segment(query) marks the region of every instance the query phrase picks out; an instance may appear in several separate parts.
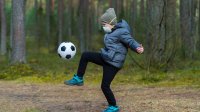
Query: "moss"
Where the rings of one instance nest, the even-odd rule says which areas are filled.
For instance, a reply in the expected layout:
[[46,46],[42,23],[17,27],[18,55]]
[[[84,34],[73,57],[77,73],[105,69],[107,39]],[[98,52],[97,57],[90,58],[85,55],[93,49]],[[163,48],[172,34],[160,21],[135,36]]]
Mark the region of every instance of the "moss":
[[[21,83],[63,83],[64,80],[70,79],[77,70],[80,57],[79,53],[75,56],[73,60],[69,61],[63,60],[58,57],[56,53],[41,53],[39,54],[30,52],[28,58],[28,64],[20,64],[12,66],[6,64],[6,61],[2,59],[0,60],[3,64],[0,65],[1,70],[0,73],[0,80],[14,80]],[[177,68],[168,72],[163,72],[158,70],[150,73],[137,67],[131,62],[130,58],[127,58],[126,62],[123,68],[118,73],[112,83],[113,85],[132,84],[136,85],[159,86],[191,86],[200,87],[200,62],[186,62],[187,65],[181,65]],[[102,78],[102,67],[94,64],[89,63],[86,71],[84,79],[86,84],[95,85],[100,85]]]
[[42,111],[38,109],[32,108],[33,109],[28,109],[23,112],[42,112]]
[[31,76],[38,75],[39,71],[35,70],[27,64],[19,64],[15,65],[7,66],[0,72],[0,79],[12,80],[22,77],[27,76]]

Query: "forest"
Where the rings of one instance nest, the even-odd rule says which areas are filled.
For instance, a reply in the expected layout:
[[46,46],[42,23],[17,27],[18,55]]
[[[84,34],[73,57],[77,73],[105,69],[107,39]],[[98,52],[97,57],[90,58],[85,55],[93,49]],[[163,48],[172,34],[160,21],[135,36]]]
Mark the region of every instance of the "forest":
[[[64,79],[69,79],[77,70],[81,54],[86,51],[90,51],[99,52],[104,46],[104,32],[99,19],[104,12],[109,8],[114,8],[117,16],[117,20],[126,20],[131,28],[131,36],[137,41],[143,45],[144,49],[144,53],[138,54],[129,49],[124,66],[120,71],[113,82],[113,85],[123,85],[128,88],[129,83],[138,87],[142,86],[161,87],[189,87],[200,88],[200,1],[198,0],[0,0],[0,24],[1,28],[0,33],[0,86],[9,86],[9,82],[22,84],[26,83],[41,84],[63,84]],[[91,85],[93,90],[101,81],[102,75],[102,67],[90,63],[87,68],[85,79],[89,81],[86,84]],[[76,47],[77,52],[74,58],[70,60],[64,60],[59,57],[57,52],[58,46],[63,42],[72,42]],[[199,103],[195,103],[191,108],[195,110],[200,110]],[[160,106],[158,111],[171,111],[162,109],[166,106]],[[192,111],[180,107],[178,111]],[[71,104],[68,109],[77,110]],[[62,111],[61,106],[60,109],[56,108],[52,111]],[[33,111],[28,109],[26,112]],[[127,108],[123,111],[129,111]],[[137,111],[143,111],[141,108]],[[137,108],[137,105],[132,106]],[[189,105],[183,105],[187,107]],[[39,110],[43,107],[39,107]],[[160,89],[154,90],[159,91]],[[0,93],[1,96],[1,88]]]
[[[199,16],[198,0],[130,0],[70,0],[37,0],[31,1],[25,0],[21,2],[8,0],[2,0],[1,7],[1,55],[9,59],[9,63],[26,63],[29,55],[28,49],[32,49],[36,53],[42,53],[42,49],[50,53],[55,53],[58,45],[63,41],[70,41],[75,42],[79,52],[90,51],[96,51],[103,46],[103,37],[104,33],[99,22],[99,18],[103,12],[108,8],[111,7],[115,8],[118,20],[124,19],[128,22],[132,30],[132,36],[141,43],[145,47],[144,59],[144,68],[149,69],[152,67],[161,68],[168,70],[177,60],[198,60],[198,56],[200,48],[199,45]],[[29,44],[34,44],[36,49],[29,48]],[[17,2],[20,6],[19,12],[15,12],[17,8]]]
[[[24,0],[1,0],[1,58],[0,60],[2,69],[9,68],[14,66],[27,65],[31,67],[32,63],[45,67],[45,66],[39,64],[40,60],[43,60],[44,56],[48,56],[49,60],[46,60],[46,63],[54,59],[55,66],[59,66],[60,63],[70,64],[73,63],[78,64],[80,54],[86,51],[94,51],[98,52],[103,46],[103,37],[104,33],[99,18],[107,8],[112,7],[115,9],[118,20],[124,19],[128,22],[131,28],[132,37],[144,46],[145,52],[141,55],[134,54],[130,49],[127,58],[126,65],[130,65],[133,71],[135,68],[146,73],[162,72],[165,73],[171,71],[175,71],[183,69],[194,69],[198,71],[200,66],[199,57],[200,46],[199,36],[200,32],[199,28],[200,24],[199,20],[199,6],[200,2],[197,0],[108,0],[110,1],[102,0],[36,0],[32,1]],[[73,42],[77,48],[77,55],[75,59],[70,61],[65,61],[58,58],[57,51],[58,45],[62,42]],[[61,72],[61,71],[54,69],[56,71]]]

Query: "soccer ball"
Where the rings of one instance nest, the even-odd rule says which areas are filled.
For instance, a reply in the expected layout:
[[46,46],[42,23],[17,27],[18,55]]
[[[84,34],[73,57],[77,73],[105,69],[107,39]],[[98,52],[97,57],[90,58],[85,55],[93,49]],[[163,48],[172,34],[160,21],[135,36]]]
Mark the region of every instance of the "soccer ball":
[[57,50],[59,57],[63,59],[69,60],[73,58],[76,53],[76,48],[74,44],[70,42],[62,42],[59,46]]

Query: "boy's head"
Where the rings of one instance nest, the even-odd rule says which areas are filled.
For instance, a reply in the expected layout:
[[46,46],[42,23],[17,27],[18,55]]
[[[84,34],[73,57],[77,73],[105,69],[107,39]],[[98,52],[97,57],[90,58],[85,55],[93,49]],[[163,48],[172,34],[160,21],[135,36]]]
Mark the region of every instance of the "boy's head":
[[101,23],[106,23],[112,25],[116,25],[117,23],[117,18],[115,13],[114,8],[110,8],[106,10],[106,11],[100,18]]

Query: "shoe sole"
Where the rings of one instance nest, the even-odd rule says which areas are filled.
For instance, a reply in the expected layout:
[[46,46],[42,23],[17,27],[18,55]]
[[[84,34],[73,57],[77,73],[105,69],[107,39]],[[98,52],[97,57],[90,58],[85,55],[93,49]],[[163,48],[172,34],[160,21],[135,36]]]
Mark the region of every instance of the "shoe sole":
[[65,85],[74,86],[83,86],[85,84],[81,83],[83,84],[69,84],[64,82]]
[[[113,111],[116,112],[120,112],[120,110],[116,110],[118,111]],[[101,111],[104,112],[106,111]]]

